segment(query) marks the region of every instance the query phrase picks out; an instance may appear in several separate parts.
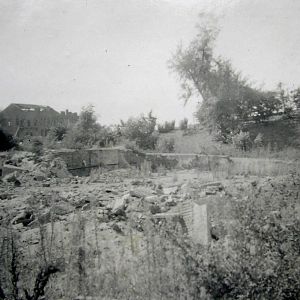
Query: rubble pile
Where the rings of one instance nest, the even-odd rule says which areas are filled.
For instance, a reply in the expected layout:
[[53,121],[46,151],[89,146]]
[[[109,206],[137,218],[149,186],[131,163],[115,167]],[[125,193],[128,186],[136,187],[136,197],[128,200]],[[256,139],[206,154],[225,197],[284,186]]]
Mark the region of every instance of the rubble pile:
[[56,182],[55,179],[61,179],[68,178],[72,175],[68,171],[66,164],[61,158],[54,158],[51,154],[47,154],[37,159],[33,153],[27,152],[16,152],[4,162],[3,167],[6,172],[2,179],[3,182],[12,183],[17,187],[22,186],[20,185],[29,186],[36,185],[38,181],[44,187],[48,187],[52,184]]
[[[72,176],[68,173],[66,164],[58,158],[54,158],[50,155],[44,156],[42,160],[38,161],[28,154],[23,154],[22,158],[18,157],[11,157],[9,163],[17,168],[27,168],[27,172],[15,171],[5,176],[0,183],[0,235],[10,228],[20,234],[23,247],[24,256],[30,254],[25,266],[29,266],[36,252],[42,244],[41,239],[41,231],[45,230],[49,237],[45,240],[59,246],[56,255],[70,259],[74,246],[83,235],[86,252],[86,257],[92,261],[99,252],[104,253],[130,249],[131,253],[138,251],[140,242],[145,236],[146,226],[146,221],[160,222],[162,216],[167,215],[178,214],[185,203],[194,201],[200,204],[204,203],[210,206],[211,237],[215,241],[222,239],[227,233],[226,223],[232,220],[230,201],[246,201],[250,197],[263,195],[272,199],[274,192],[283,197],[296,197],[300,189],[299,177],[292,175],[280,177],[270,177],[260,178],[253,176],[234,176],[229,179],[215,181],[206,179],[207,174],[200,176],[195,170],[184,170],[173,172],[155,173],[141,176],[138,170],[128,168],[108,171],[100,168],[95,170],[87,177],[78,177]],[[299,215],[300,205],[294,208]]]

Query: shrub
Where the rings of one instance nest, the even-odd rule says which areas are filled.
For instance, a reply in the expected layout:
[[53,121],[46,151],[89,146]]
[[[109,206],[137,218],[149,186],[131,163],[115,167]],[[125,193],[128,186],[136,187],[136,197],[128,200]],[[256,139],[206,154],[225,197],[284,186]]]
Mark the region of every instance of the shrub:
[[186,130],[188,127],[188,120],[189,119],[185,118],[184,119],[180,121],[179,129],[180,128],[182,130]]
[[0,128],[0,151],[6,151],[11,149],[17,146],[16,141],[11,135],[7,134],[2,130]]
[[255,147],[262,147],[263,145],[263,134],[259,133],[258,134],[254,140],[253,142],[254,142]]
[[37,156],[41,156],[43,153],[43,142],[38,138],[33,138],[32,141],[32,152]]
[[22,150],[34,153],[34,154],[36,158],[43,155],[43,151],[44,145],[42,139],[39,137],[29,137],[31,138],[24,139],[21,145],[21,148]]
[[53,140],[58,141],[62,141],[67,132],[67,127],[60,125],[58,126],[57,126],[53,128],[49,131],[48,136],[53,138]]
[[159,133],[167,133],[173,131],[175,128],[175,120],[169,122],[167,121],[162,125],[158,125],[158,129]]
[[108,127],[102,126],[97,122],[93,106],[89,106],[87,107],[83,107],[81,112],[79,121],[74,127],[67,131],[66,135],[64,136],[63,143],[65,147],[79,149],[84,148],[88,148],[94,146],[99,146],[104,147],[111,144],[115,144],[116,140],[116,135],[114,131]]
[[222,248],[211,249],[207,258],[209,266],[202,265],[206,274],[202,279],[207,291],[216,299],[298,299],[300,294],[299,283],[299,276],[300,268],[298,263],[300,224],[294,211],[297,199],[296,191],[288,198],[281,197],[280,186],[266,197],[265,193],[260,193],[257,189],[255,194],[246,200],[232,201],[234,219],[236,220],[232,229],[231,241],[226,252],[222,254]]
[[140,150],[139,148],[134,141],[126,141],[125,144],[125,148],[129,150],[132,150],[134,152],[139,152]]
[[232,136],[232,141],[235,147],[240,150],[245,151],[249,151],[251,147],[251,141],[249,132],[245,132],[241,131]]
[[143,115],[137,118],[130,118],[127,122],[123,124],[123,132],[124,136],[130,140],[135,142],[138,147],[145,150],[148,149],[154,150],[156,146],[158,139],[158,135],[155,131],[156,122],[156,118],[152,116],[152,112],[150,112],[147,117],[143,116]]
[[163,138],[159,141],[157,149],[160,152],[166,153],[170,153],[175,151],[175,139],[172,137],[168,138]]
[[[30,262],[30,269],[24,260],[24,255],[22,250],[20,235],[15,232],[12,228],[6,228],[6,234],[4,230],[0,232],[1,240],[1,255],[0,264],[1,268],[0,277],[0,300],[8,300],[12,299],[17,300],[35,300],[44,299],[45,293],[48,287],[49,280],[56,273],[60,272],[62,267],[57,264],[47,261],[45,251],[43,252],[45,259],[41,259],[41,254],[38,250],[33,261]],[[40,230],[40,237],[41,245],[43,237]],[[39,265],[35,271],[35,264]]]
[[44,143],[45,147],[50,148],[57,148],[59,144],[63,141],[67,133],[68,129],[67,127],[60,125],[57,126],[52,128],[51,128],[47,135],[45,140]]

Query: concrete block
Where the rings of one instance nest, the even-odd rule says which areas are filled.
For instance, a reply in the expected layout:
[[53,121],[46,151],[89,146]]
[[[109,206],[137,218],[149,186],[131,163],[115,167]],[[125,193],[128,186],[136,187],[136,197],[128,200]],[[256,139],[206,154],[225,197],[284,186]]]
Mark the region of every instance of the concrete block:
[[210,228],[208,213],[208,209],[207,204],[204,204],[200,205],[196,203],[193,202],[192,205],[192,229],[190,233],[193,240],[196,243],[203,244],[201,245],[207,246],[210,242]]

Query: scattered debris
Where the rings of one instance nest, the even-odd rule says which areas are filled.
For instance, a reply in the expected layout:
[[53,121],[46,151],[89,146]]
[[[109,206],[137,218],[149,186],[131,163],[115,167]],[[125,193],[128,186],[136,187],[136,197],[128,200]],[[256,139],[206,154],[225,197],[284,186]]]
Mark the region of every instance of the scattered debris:
[[13,225],[17,224],[22,223],[23,226],[27,226],[32,222],[34,221],[34,216],[32,212],[33,211],[24,211],[20,213],[15,217],[13,218],[11,222]]

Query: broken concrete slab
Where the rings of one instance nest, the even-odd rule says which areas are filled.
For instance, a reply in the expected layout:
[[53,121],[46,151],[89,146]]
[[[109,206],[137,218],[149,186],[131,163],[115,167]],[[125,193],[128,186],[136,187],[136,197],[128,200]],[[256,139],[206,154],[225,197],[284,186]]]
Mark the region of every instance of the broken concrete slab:
[[126,207],[126,205],[130,196],[129,194],[126,194],[120,198],[118,198],[116,199],[111,212],[113,215],[117,215],[124,216],[126,215],[125,211]]
[[170,187],[167,187],[163,188],[163,193],[166,195],[175,194],[178,190],[178,186],[174,186]]
[[194,202],[192,204],[192,216],[193,220],[192,225],[192,230],[191,235],[194,242],[197,243],[207,246],[210,242],[210,227],[208,215],[208,211],[207,204],[204,204],[200,205]]
[[12,219],[11,224],[15,225],[20,223],[24,225],[22,226],[27,226],[32,222],[34,221],[34,216],[32,212],[30,211],[22,211],[22,212],[17,215],[17,216]]
[[4,180],[6,176],[12,173],[15,173],[16,175],[20,175],[19,174],[28,172],[29,171],[23,168],[12,165],[6,164],[5,163],[2,167],[2,176]]

